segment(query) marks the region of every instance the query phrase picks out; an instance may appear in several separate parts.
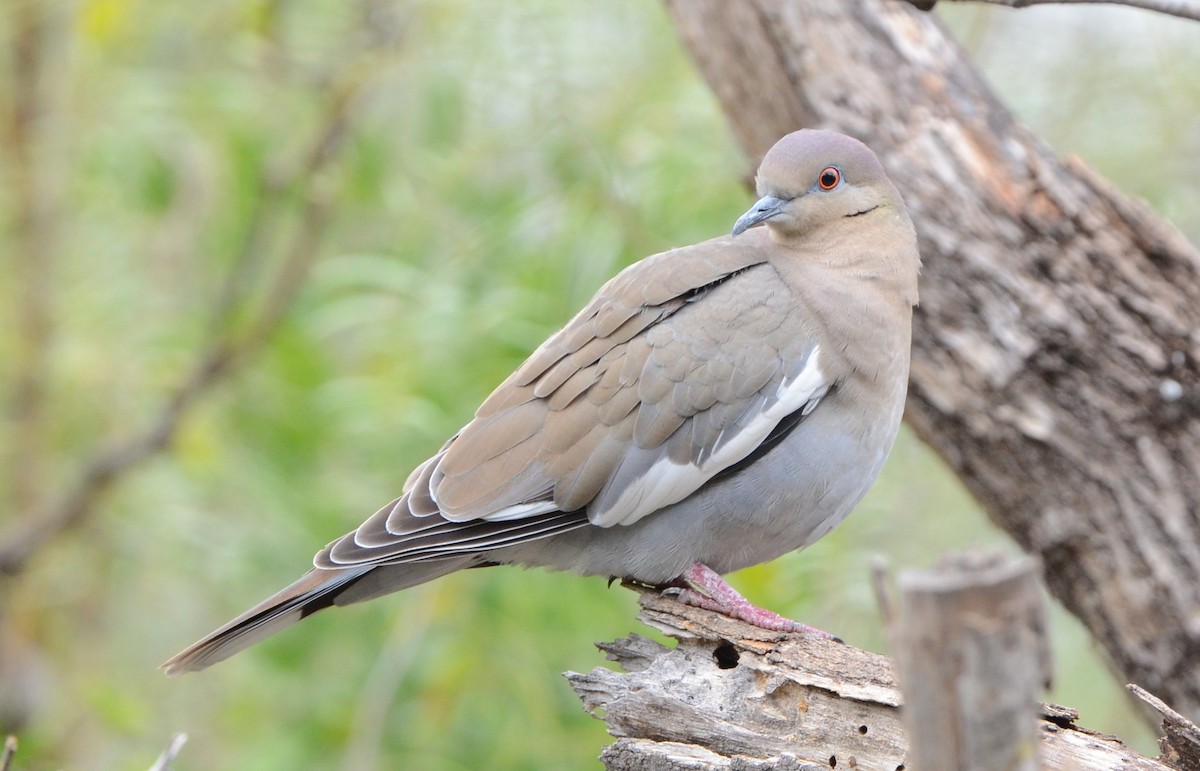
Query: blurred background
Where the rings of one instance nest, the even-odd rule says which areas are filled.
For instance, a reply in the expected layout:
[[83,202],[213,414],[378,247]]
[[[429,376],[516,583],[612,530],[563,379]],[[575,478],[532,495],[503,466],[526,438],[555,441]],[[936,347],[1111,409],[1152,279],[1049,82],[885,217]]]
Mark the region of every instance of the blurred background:
[[[659,5],[647,0],[346,0],[155,0],[8,1],[0,10],[0,729],[19,734],[18,769],[147,768],[176,731],[190,734],[175,769],[587,769],[608,739],[600,722],[586,715],[559,673],[604,665],[592,643],[638,631],[633,594],[605,582],[508,568],[461,574],[367,605],[321,614],[205,673],[167,680],[155,667],[170,654],[298,576],[314,551],[396,495],[409,471],[463,424],[486,394],[619,268],[650,253],[725,233],[751,200],[742,182],[750,171]],[[1200,241],[1200,48],[1196,24],[1123,9],[1038,8],[1015,12],[958,4],[938,10],[1012,109],[1061,152],[1079,155]],[[941,552],[975,545],[1012,549],[931,453],[904,434],[878,485],[847,524],[809,550],[733,576],[750,599],[873,650],[887,651],[866,569],[877,553],[898,568],[928,566]],[[1077,624],[1055,609],[1056,688],[1046,697],[1081,709],[1081,724],[1120,735],[1150,753],[1153,739]]]

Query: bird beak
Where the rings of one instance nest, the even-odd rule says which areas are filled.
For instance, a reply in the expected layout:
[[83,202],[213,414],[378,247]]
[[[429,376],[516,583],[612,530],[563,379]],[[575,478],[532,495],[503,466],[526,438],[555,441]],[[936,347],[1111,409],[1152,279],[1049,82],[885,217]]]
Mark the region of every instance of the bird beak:
[[781,212],[788,202],[787,200],[765,195],[757,201],[751,208],[736,221],[732,230],[732,235],[736,237],[745,231],[775,216]]

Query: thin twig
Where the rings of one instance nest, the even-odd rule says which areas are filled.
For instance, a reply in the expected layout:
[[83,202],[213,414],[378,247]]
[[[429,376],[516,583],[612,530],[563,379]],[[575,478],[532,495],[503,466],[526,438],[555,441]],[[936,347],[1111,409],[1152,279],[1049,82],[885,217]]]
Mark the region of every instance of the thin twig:
[[45,167],[47,137],[52,137],[53,103],[48,97],[48,76],[46,62],[56,46],[66,45],[44,4],[28,1],[17,3],[12,12],[12,82],[10,116],[3,139],[14,192],[14,267],[18,289],[11,319],[18,345],[15,357],[14,384],[8,407],[14,424],[12,451],[6,463],[12,510],[23,514],[33,511],[41,497],[46,435],[46,406],[54,329],[54,275],[57,259],[55,220],[59,206],[54,170]]
[[889,585],[889,565],[887,559],[878,554],[870,559],[869,564],[871,587],[886,630],[891,635],[896,617],[894,603]]
[[[1097,4],[1120,5],[1196,21],[1200,21],[1200,4],[1194,0],[942,0],[946,2],[965,2],[970,1],[1003,6],[1013,8],[1022,8],[1037,5],[1060,4]],[[906,0],[911,4],[925,11],[932,10],[939,0]]]
[[[101,495],[121,476],[168,447],[190,409],[217,384],[231,376],[271,338],[303,285],[319,252],[319,246],[332,209],[332,171],[370,81],[369,72],[375,70],[377,51],[370,51],[344,68],[315,139],[294,169],[280,176],[269,175],[265,190],[281,199],[289,188],[307,186],[306,200],[297,231],[279,269],[272,278],[254,318],[241,333],[231,329],[225,322],[233,313],[239,294],[220,297],[214,323],[215,338],[177,388],[168,395],[157,416],[143,430],[98,451],[84,466],[76,482],[60,500],[27,520],[28,524],[0,540],[0,577],[20,574],[35,553],[62,532],[78,526],[92,513]],[[249,227],[242,255],[255,251],[264,240],[261,225]],[[255,218],[274,222],[274,205],[263,204]],[[243,259],[232,270],[244,271]]]
[[[267,251],[264,247],[280,211],[278,205],[298,178],[310,178],[329,166],[340,148],[349,125],[349,110],[361,96],[366,79],[362,73],[379,67],[378,61],[397,45],[398,37],[391,33],[391,20],[384,13],[375,12],[368,0],[363,10],[364,53],[355,61],[332,75],[308,76],[309,80],[332,92],[325,128],[316,142],[289,166],[285,163],[264,164],[257,182],[256,208],[233,263],[226,275],[213,307],[209,331],[215,338],[228,331],[238,306],[246,297]],[[273,44],[267,70],[278,77],[280,68],[296,68],[301,66],[287,58],[276,25],[270,25],[269,38]],[[263,15],[267,18],[277,20],[282,12],[274,6]],[[271,5],[279,6],[283,0],[275,0]]]
[[2,753],[0,751],[0,771],[11,771],[13,759],[17,750],[18,746],[17,740],[14,736],[10,735],[6,737]]
[[171,764],[182,749],[188,738],[186,733],[177,733],[172,739],[169,745],[157,759],[155,763],[150,767],[149,771],[168,771]]

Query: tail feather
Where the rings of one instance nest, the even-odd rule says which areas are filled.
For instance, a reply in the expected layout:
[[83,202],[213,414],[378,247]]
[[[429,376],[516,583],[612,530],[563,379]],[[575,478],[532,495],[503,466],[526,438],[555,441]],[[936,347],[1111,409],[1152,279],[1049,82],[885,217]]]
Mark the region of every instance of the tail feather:
[[453,559],[397,565],[367,566],[333,570],[314,568],[296,581],[185,649],[161,665],[166,674],[174,676],[186,672],[200,670],[221,661],[316,612],[332,605],[347,605],[420,584],[471,565],[475,557],[461,557]]

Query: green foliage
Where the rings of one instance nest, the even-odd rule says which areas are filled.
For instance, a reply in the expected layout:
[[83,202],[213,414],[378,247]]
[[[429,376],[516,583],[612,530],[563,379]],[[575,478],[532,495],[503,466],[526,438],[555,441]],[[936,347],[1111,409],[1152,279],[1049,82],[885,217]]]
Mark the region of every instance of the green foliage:
[[[208,344],[214,300],[243,253],[253,256],[230,325],[243,328],[305,219],[304,202],[323,184],[334,204],[319,243],[320,260],[270,343],[188,415],[170,451],[122,481],[88,525],[40,554],[7,599],[8,650],[20,650],[36,714],[21,732],[20,768],[145,768],[176,730],[191,734],[176,767],[184,769],[399,768],[585,768],[607,740],[601,725],[583,712],[558,673],[602,663],[590,644],[634,629],[632,595],[601,581],[509,569],[471,571],[365,606],[322,614],[206,673],[167,681],[154,667],[171,653],[300,574],[315,549],[353,526],[396,493],[410,470],[467,420],[481,399],[620,267],[647,254],[725,232],[750,198],[739,183],[745,168],[714,101],[689,65],[661,8],[638,0],[366,3],[262,0],[197,3],[91,0],[55,17],[68,27],[50,61],[61,96],[50,174],[62,185],[53,299],[56,322],[44,484],[52,499],[98,446],[144,426]],[[882,552],[896,565],[926,565],[939,551],[1001,541],[938,461],[906,435],[875,491],[846,526],[805,553],[752,569],[735,578],[754,600],[878,650],[885,648],[867,582],[866,555]],[[1056,697],[1084,708],[1083,723],[1129,735],[1132,722],[1076,629],[1056,636],[1066,689]],[[312,186],[295,180],[273,193],[271,177],[302,163],[340,94],[369,80],[337,158]],[[16,334],[8,317],[0,333],[0,379],[16,378]],[[0,262],[0,303],[16,308],[17,268]],[[399,43],[387,55],[359,55],[390,33]],[[17,250],[15,229],[6,225],[0,249]],[[0,211],[11,222],[16,194],[5,192]]]

